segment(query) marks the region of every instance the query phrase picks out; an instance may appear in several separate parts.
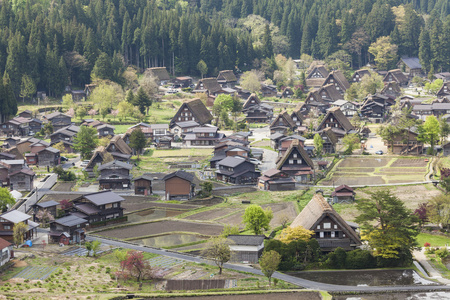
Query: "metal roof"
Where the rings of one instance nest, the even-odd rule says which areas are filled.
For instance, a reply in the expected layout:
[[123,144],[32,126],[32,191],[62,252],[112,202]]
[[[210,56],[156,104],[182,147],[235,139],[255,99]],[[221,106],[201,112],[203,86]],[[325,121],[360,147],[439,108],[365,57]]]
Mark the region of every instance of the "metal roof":
[[112,167],[117,167],[126,169],[130,170],[134,167],[132,165],[127,163],[116,160],[109,162],[98,167],[99,172],[100,171],[104,169],[108,169]]
[[16,224],[17,223],[25,221],[31,218],[32,217],[28,215],[17,210],[13,210],[0,215],[0,218],[7,220]]
[[218,165],[221,165],[234,168],[235,167],[245,162],[246,160],[243,158],[239,157],[235,157],[229,156],[218,162]]
[[402,57],[401,60],[411,69],[421,69],[422,67],[420,63],[420,62],[419,58],[415,57]]
[[263,235],[230,235],[229,234],[228,239],[232,240],[236,245],[240,245],[257,246],[261,245],[266,237]]
[[78,225],[85,223],[87,223],[87,220],[82,218],[80,218],[74,215],[69,215],[62,218],[55,220],[54,222],[61,225],[70,227]]
[[98,193],[87,194],[83,196],[86,199],[98,206],[116,202],[125,201],[125,199],[120,196],[109,190],[105,190],[107,191],[96,192]]
[[49,201],[43,202],[36,204],[38,206],[42,208],[46,208],[54,206],[57,206],[59,203],[55,201],[51,200]]

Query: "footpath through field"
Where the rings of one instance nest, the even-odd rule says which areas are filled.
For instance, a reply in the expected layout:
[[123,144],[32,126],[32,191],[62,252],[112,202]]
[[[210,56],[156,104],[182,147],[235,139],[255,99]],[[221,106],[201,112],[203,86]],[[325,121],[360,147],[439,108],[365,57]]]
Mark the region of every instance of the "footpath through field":
[[[273,277],[308,289],[332,292],[363,292],[367,293],[376,292],[384,292],[393,291],[397,292],[410,291],[450,291],[450,286],[444,285],[408,286],[348,286],[327,284],[303,279],[277,272],[273,276]],[[203,263],[212,264],[212,262],[197,256],[189,255],[171,251],[132,244],[125,242],[107,239],[97,236],[89,235],[85,238],[88,240],[98,240],[104,244],[146,252],[152,253],[197,263]],[[263,275],[261,271],[248,266],[226,263],[223,268],[244,272],[247,272],[259,275]]]

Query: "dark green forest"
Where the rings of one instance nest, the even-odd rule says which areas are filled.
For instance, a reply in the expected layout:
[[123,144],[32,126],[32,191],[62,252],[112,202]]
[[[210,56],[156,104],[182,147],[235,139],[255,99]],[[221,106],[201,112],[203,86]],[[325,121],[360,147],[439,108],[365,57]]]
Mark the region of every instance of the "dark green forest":
[[[18,97],[22,79],[25,74],[32,79],[38,90],[45,90],[49,96],[59,96],[67,84],[80,87],[91,81],[91,72],[95,67],[97,76],[123,84],[121,74],[128,65],[133,65],[140,69],[165,65],[172,74],[198,75],[197,64],[202,59],[207,63],[208,75],[215,75],[221,69],[235,69],[246,70],[266,64],[273,65],[273,55],[279,53],[297,59],[303,52],[319,59],[325,58],[340,50],[344,50],[351,58],[353,68],[358,68],[370,59],[367,53],[369,45],[381,36],[390,36],[393,43],[398,45],[398,55],[419,56],[427,71],[450,70],[450,0],[219,0],[192,0],[188,1],[166,0],[5,0],[1,2],[0,19],[0,70],[11,82],[3,84]],[[257,15],[268,21],[267,25],[256,27],[255,20],[251,15]],[[399,17],[394,12],[396,7],[402,4],[404,8]],[[9,109],[6,101],[1,100],[3,113]]]

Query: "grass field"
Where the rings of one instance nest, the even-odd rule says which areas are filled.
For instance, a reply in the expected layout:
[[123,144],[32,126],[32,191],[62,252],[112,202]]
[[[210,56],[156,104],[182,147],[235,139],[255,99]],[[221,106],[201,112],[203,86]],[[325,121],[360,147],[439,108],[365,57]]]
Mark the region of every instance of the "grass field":
[[422,247],[423,247],[425,243],[429,243],[432,247],[442,247],[450,245],[450,238],[444,236],[428,234],[424,233],[420,233],[417,237],[417,242],[421,248]]
[[189,157],[193,157],[208,156],[212,154],[213,150],[212,148],[209,148],[205,149],[181,149],[159,150],[154,150],[152,156],[153,157],[163,158],[164,157],[179,157],[188,159]]

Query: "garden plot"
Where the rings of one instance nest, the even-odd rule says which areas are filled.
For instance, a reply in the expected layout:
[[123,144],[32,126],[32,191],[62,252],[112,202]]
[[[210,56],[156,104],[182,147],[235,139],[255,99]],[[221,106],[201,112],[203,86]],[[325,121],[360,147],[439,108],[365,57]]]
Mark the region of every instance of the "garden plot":
[[121,239],[127,239],[129,240],[141,237],[147,237],[163,233],[178,232],[193,233],[197,233],[201,235],[214,236],[219,235],[223,229],[222,225],[198,223],[178,221],[161,221],[157,222],[153,222],[144,224],[133,225],[116,228],[114,229],[97,232],[99,235]]
[[201,212],[196,214],[185,217],[185,219],[192,220],[213,220],[222,218],[225,216],[241,210],[240,208],[216,208],[218,209],[213,209],[206,211]]
[[52,273],[58,269],[58,267],[42,266],[29,266],[16,275],[12,278],[20,278],[32,280],[44,280],[48,278]]
[[423,182],[425,174],[427,173],[427,162],[422,158],[413,157],[409,158],[385,157],[380,157],[375,156],[371,157],[349,157],[339,162],[326,179],[322,180],[319,185],[338,186],[342,184],[351,185],[371,185],[395,183],[400,183]]
[[52,190],[55,191],[70,192],[74,186],[75,186],[76,182],[58,182],[53,186]]

